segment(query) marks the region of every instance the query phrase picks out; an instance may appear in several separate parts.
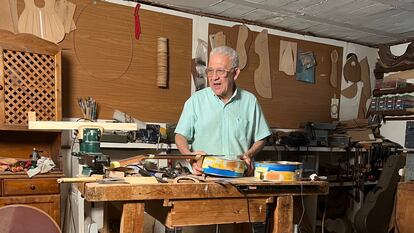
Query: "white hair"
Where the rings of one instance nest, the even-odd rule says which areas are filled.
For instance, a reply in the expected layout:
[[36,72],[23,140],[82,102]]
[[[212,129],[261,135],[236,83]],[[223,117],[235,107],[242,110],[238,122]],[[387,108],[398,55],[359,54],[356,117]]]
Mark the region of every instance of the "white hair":
[[229,57],[232,63],[232,68],[235,68],[239,66],[239,57],[237,53],[233,48],[226,46],[220,46],[211,50],[210,55],[210,57],[215,54],[220,54],[225,55]]

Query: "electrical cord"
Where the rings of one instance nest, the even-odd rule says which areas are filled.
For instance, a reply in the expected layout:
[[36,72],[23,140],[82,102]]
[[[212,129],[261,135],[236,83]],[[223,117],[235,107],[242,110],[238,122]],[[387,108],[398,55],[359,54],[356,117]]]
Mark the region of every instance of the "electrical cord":
[[301,186],[301,193],[300,197],[301,196],[302,212],[300,219],[298,223],[298,229],[299,233],[301,232],[300,227],[301,224],[304,216],[305,210],[304,202],[303,189],[303,184],[301,181],[300,185],[301,183],[300,188]]
[[322,217],[322,221],[321,225],[322,229],[322,233],[324,233],[324,229],[325,219],[327,209],[328,201],[327,199],[325,202],[324,211]]

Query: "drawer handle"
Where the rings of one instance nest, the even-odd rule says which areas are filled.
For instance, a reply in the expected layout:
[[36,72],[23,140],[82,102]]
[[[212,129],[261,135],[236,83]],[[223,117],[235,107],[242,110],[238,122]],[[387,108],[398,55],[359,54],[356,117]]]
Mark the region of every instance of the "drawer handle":
[[36,186],[34,185],[30,185],[30,189],[33,190],[37,189],[36,188]]

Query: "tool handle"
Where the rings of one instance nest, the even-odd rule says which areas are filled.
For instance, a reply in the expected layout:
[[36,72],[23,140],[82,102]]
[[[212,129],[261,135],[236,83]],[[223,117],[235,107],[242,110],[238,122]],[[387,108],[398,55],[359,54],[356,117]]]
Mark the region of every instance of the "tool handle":
[[211,155],[192,155],[172,154],[160,155],[148,154],[144,154],[142,155],[138,155],[128,158],[120,160],[118,160],[120,166],[127,166],[127,165],[141,162],[142,160],[149,159],[192,159],[199,160],[205,157],[206,156],[213,156]]
[[96,176],[94,177],[81,177],[65,178],[61,178],[57,179],[57,182],[60,183],[71,183],[88,182],[97,182],[95,181],[100,180],[104,178],[101,176]]

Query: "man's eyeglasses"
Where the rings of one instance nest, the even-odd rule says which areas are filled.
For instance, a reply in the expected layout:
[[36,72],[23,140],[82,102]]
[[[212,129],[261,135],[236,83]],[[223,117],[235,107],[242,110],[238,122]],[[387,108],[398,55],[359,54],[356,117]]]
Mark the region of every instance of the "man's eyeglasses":
[[228,69],[230,70],[224,69],[218,68],[220,69],[207,68],[206,71],[207,76],[210,77],[214,76],[214,73],[216,73],[216,75],[221,77],[225,76],[228,72],[230,72],[235,68]]

